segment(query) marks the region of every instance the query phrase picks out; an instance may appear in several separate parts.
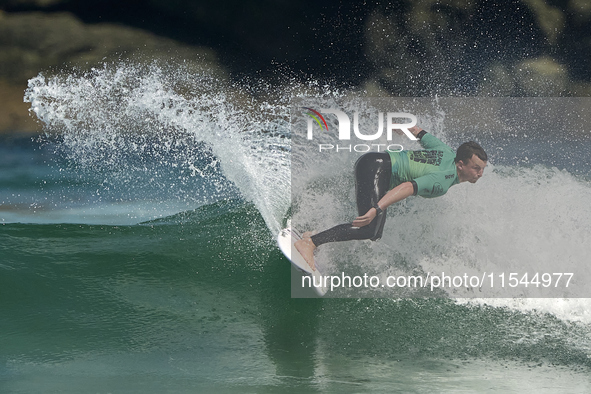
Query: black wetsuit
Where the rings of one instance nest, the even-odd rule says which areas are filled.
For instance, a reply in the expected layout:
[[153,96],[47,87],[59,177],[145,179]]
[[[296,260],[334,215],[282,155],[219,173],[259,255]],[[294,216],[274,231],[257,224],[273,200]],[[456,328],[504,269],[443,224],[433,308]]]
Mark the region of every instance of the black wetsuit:
[[[412,194],[428,198],[438,197],[446,193],[451,186],[459,183],[455,161],[455,152],[448,146],[435,137],[422,130],[417,136],[424,150],[381,153],[375,152],[367,153],[358,159],[355,165],[356,193],[358,212],[359,216],[365,215],[371,208],[376,206],[380,199],[391,189],[405,182],[411,182],[414,190]],[[371,223],[362,227],[354,227],[352,223],[341,224],[311,237],[313,243],[317,246],[330,242],[371,239],[375,241],[381,237],[386,218],[386,209],[381,214],[377,215]]]
[[[389,191],[390,187],[392,172],[392,167],[389,153],[370,152],[360,157],[357,161],[355,165],[356,195],[358,212],[359,216],[366,214],[370,208],[374,207],[383,196]],[[354,227],[352,223],[342,224],[317,234],[311,237],[313,243],[317,246],[330,242],[370,239],[374,241],[381,237],[386,217],[386,209],[369,224],[362,227]]]

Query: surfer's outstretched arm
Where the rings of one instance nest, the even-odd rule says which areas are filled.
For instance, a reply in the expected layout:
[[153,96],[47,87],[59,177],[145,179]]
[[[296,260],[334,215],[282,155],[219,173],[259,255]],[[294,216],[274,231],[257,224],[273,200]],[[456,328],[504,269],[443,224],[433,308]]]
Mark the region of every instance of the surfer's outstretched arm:
[[[381,210],[384,210],[391,205],[404,199],[414,194],[414,188],[411,182],[405,182],[392,189],[383,197],[379,200],[378,205]],[[356,218],[353,222],[353,226],[358,227],[362,227],[370,224],[377,215],[377,211],[376,208],[371,208],[363,215]]]

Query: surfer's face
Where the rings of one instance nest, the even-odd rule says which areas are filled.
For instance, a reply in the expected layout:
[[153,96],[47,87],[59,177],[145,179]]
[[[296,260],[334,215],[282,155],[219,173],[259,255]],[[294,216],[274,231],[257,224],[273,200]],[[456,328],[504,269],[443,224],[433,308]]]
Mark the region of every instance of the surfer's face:
[[457,165],[460,182],[467,181],[471,183],[475,183],[483,174],[484,168],[486,167],[487,163],[479,158],[478,156],[472,154],[472,157],[466,162],[460,160]]

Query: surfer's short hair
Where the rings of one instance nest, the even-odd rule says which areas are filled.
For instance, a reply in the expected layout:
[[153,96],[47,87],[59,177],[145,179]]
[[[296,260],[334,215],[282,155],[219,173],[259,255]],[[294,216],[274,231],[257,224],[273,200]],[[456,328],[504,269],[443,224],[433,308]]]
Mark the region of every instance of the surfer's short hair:
[[487,155],[483,148],[477,143],[473,141],[469,141],[462,144],[457,150],[455,161],[456,163],[460,161],[464,163],[471,159],[474,154],[483,161],[485,162],[489,161]]

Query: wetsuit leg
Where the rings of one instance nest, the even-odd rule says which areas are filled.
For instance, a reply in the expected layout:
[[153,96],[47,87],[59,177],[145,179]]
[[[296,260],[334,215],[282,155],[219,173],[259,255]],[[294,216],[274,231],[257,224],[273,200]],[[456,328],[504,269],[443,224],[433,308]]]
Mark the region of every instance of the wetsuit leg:
[[[366,213],[388,192],[391,178],[391,161],[389,155],[385,153],[372,152],[364,155],[358,159],[355,165],[356,193],[358,215],[360,216]],[[317,246],[330,242],[336,242],[352,240],[361,240],[370,239],[375,241],[381,237],[386,217],[386,209],[382,214],[377,216],[369,225],[361,227],[355,227],[350,223],[342,224],[322,232],[311,237],[313,242]]]

